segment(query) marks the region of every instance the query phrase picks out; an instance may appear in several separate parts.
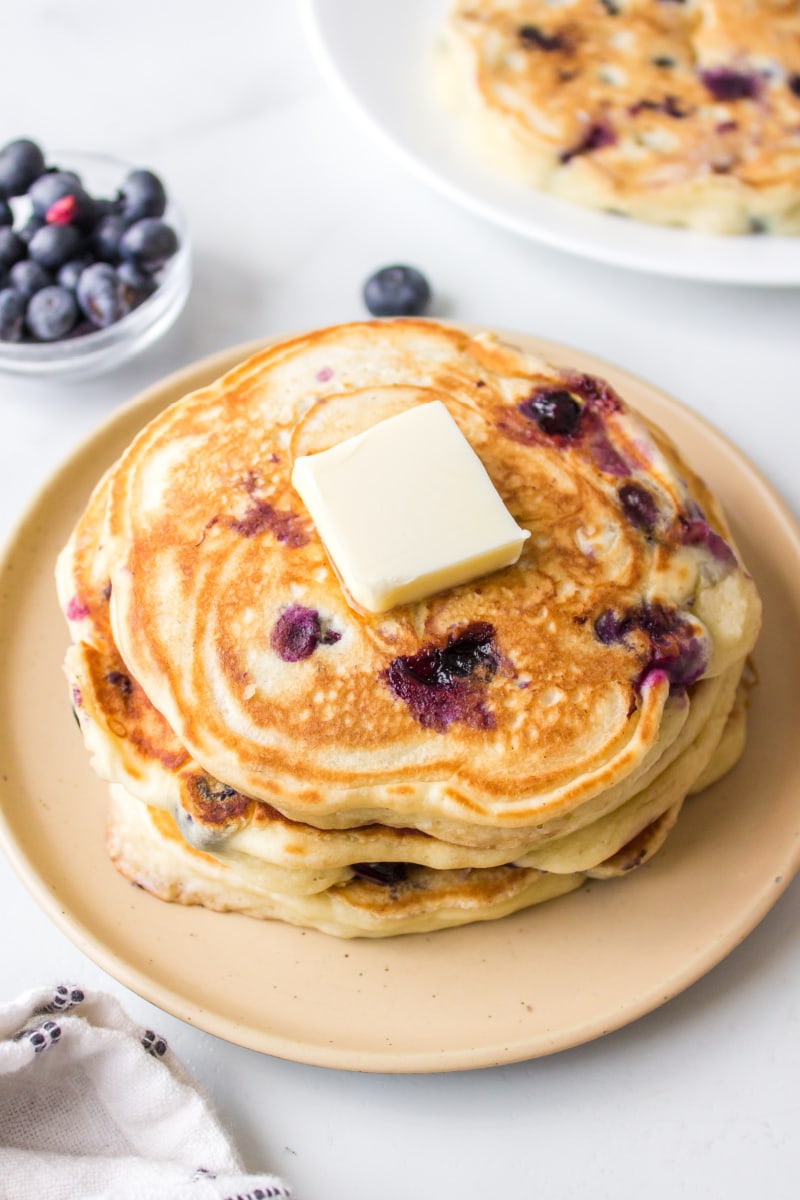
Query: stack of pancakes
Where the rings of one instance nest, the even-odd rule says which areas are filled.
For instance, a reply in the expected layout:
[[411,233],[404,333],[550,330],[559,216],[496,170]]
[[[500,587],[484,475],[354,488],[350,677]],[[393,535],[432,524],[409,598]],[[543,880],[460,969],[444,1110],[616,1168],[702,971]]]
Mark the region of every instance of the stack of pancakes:
[[[566,366],[555,367],[488,334],[474,335],[429,321],[399,320],[340,325],[275,345],[157,415],[100,481],[58,562],[58,589],[73,640],[65,661],[76,714],[96,772],[111,783],[109,853],[122,874],[164,899],[283,920],[343,936],[382,936],[495,918],[577,888],[585,879],[622,875],[649,859],[664,842],[686,798],[732,765],[744,744],[744,669],[761,621],[758,597],[714,499],[665,437],[634,412],[607,382]],[[482,462],[513,518],[531,533],[516,566],[376,616],[352,608],[290,478],[295,456],[324,450],[381,420],[435,399],[443,402]]]
[[522,182],[571,201],[652,222],[687,226],[718,234],[761,232],[800,234],[800,10],[795,0],[566,0],[453,0],[435,61],[445,97],[469,143],[480,156]]

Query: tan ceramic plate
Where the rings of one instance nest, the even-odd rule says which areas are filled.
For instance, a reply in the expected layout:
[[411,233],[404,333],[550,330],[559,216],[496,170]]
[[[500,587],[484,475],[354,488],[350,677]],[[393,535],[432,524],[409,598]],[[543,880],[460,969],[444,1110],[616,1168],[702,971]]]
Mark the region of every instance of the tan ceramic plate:
[[61,662],[68,638],[52,584],[53,563],[94,482],[142,425],[168,402],[216,377],[255,347],[239,347],[177,373],[119,412],[71,458],[34,503],[6,552],[0,592],[0,837],[12,862],[44,910],[83,951],[121,982],[169,1012],[234,1043],[297,1061],[355,1070],[423,1072],[481,1067],[539,1056],[592,1039],[648,1012],[694,982],[736,946],[773,905],[800,862],[800,749],[796,732],[800,679],[800,534],[767,484],[722,436],[654,388],[582,353],[517,337],[550,357],[605,375],[675,437],[723,499],[765,600],[765,629],[756,652],[760,683],[753,702],[750,740],[745,758],[728,778],[688,805],[667,847],[650,865],[626,879],[592,886],[518,916],[444,932],[379,941],[344,941],[274,923],[164,904],[124,881],[107,862],[103,846],[104,787],[93,776],[70,710]]

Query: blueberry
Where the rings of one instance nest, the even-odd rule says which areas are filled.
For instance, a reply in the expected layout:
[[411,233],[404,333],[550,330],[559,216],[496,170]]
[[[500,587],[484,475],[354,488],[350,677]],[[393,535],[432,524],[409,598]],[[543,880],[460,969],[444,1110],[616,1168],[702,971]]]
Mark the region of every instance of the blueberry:
[[397,698],[403,701],[422,726],[442,732],[453,722],[461,722],[483,729],[493,728],[494,718],[484,705],[484,689],[500,666],[500,658],[494,643],[494,626],[484,622],[474,622],[457,634],[450,634],[444,646],[425,645],[417,654],[397,657],[391,661],[383,676],[384,681]]
[[579,140],[573,145],[563,150],[559,157],[561,163],[565,165],[575,158],[609,146],[616,142],[616,134],[607,122],[600,120],[588,126]]
[[156,291],[157,286],[150,275],[141,271],[133,264],[129,262],[121,262],[117,268],[117,275],[122,288],[122,297],[126,312],[139,305]]
[[691,513],[689,517],[679,516],[679,542],[684,545],[695,545],[704,546],[719,563],[731,567],[736,564],[736,556],[732,548],[724,538],[710,527],[700,509]]
[[36,143],[28,139],[19,139],[9,143],[0,150],[0,193],[7,198],[24,194],[33,182],[44,170],[45,165],[43,153]]
[[650,491],[637,484],[626,484],[619,489],[618,495],[624,514],[631,524],[648,534],[652,533],[657,525],[659,513],[656,499]]
[[0,231],[0,269],[8,271],[12,265],[25,257],[26,251],[25,244],[10,226],[1,226]]
[[78,316],[78,308],[72,293],[57,285],[51,285],[35,293],[28,304],[26,316],[27,325],[32,336],[41,341],[54,341],[65,337],[75,326]]
[[171,226],[157,218],[145,218],[132,224],[120,240],[119,249],[121,258],[132,263],[142,270],[152,273],[158,270],[174,254],[178,247],[177,237]]
[[45,226],[45,219],[31,215],[24,225],[19,228],[18,235],[23,242],[27,245],[37,231]]
[[34,215],[40,217],[53,224],[73,224],[85,231],[91,228],[95,218],[95,207],[94,202],[82,185],[78,176],[70,171],[52,171],[40,176],[31,187],[28,194],[33,208]]
[[701,677],[708,665],[708,649],[688,620],[674,609],[661,604],[646,601],[619,617],[611,610],[606,610],[597,617],[594,626],[595,634],[603,644],[625,643],[632,632],[640,630],[647,635],[650,642],[644,664],[636,681],[637,687],[644,682],[651,671],[656,670],[665,673],[672,687],[683,687],[695,682]]
[[714,99],[720,102],[729,102],[741,99],[757,99],[762,92],[762,80],[756,73],[724,67],[705,69],[699,73],[701,80]]
[[76,294],[80,308],[94,326],[104,328],[113,324],[124,315],[124,309],[119,281],[115,270],[110,264],[97,262],[86,267],[79,277]]
[[66,194],[53,202],[46,211],[45,220],[48,224],[59,225],[73,224],[80,229],[87,231],[92,228],[96,218],[96,210],[94,202],[91,197],[80,188]]
[[613,610],[609,609],[603,611],[596,619],[594,625],[595,634],[603,644],[610,645],[623,639],[624,620],[617,617]]
[[10,342],[18,342],[22,339],[25,309],[25,300],[18,292],[10,288],[3,288],[0,292],[0,340]]
[[395,265],[380,269],[367,279],[363,288],[363,298],[368,311],[375,316],[411,316],[424,314],[431,302],[431,291],[427,279],[415,268],[403,265]]
[[78,255],[83,245],[81,234],[74,225],[45,225],[33,235],[28,247],[29,256],[45,268],[55,270]]
[[11,226],[13,223],[13,213],[9,204],[0,197],[0,226]]
[[130,171],[123,182],[121,189],[122,213],[130,224],[145,218],[157,218],[162,216],[166,207],[166,192],[160,179],[152,171],[141,169]]
[[48,210],[52,204],[66,195],[73,193],[75,189],[81,187],[80,179],[74,172],[55,170],[48,170],[43,173],[29,186],[28,194],[35,215],[44,219]]
[[113,213],[119,213],[120,209],[120,201],[116,199],[93,197],[94,211],[95,221],[97,222],[104,217]]
[[406,881],[408,871],[405,863],[386,862],[368,863],[353,863],[352,870],[355,876],[383,885],[389,886]]
[[316,610],[297,604],[288,606],[281,614],[272,629],[270,636],[270,644],[274,652],[285,662],[292,663],[301,661],[311,656],[323,638],[319,614]]
[[535,25],[525,24],[518,28],[518,37],[525,48],[534,48],[549,52],[556,50],[563,50],[567,48],[564,37],[558,34],[547,34]]
[[111,671],[104,676],[105,681],[118,690],[121,695],[126,697],[131,694],[133,687],[130,676],[122,672],[116,671]]
[[120,240],[129,227],[129,221],[119,213],[110,213],[100,218],[91,235],[92,247],[98,258],[104,261],[115,263],[120,259]]
[[79,278],[84,269],[94,261],[89,254],[75,259],[71,259],[59,268],[57,276],[57,283],[68,290],[75,292],[77,288]]
[[53,282],[49,273],[38,263],[29,259],[23,259],[13,265],[9,274],[9,283],[23,298],[26,304],[35,293]]
[[550,390],[546,389],[535,393],[528,399],[518,405],[519,411],[527,418],[535,421],[543,432],[548,435],[569,437],[576,429],[581,413],[581,408],[571,393],[565,390]]

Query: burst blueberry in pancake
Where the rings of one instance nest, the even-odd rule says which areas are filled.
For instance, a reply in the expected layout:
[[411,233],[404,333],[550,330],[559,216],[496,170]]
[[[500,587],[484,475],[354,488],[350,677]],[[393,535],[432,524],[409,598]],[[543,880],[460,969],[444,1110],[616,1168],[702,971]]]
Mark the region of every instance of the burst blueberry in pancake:
[[652,222],[687,226],[718,234],[761,232],[796,235],[800,229],[800,13],[791,0],[565,0],[453,0],[435,59],[444,94],[469,144],[487,160],[523,182],[574,202]]
[[[163,896],[308,924],[344,935],[377,936],[499,916],[597,877],[625,873],[661,846],[695,783],[732,764],[743,742],[742,673],[760,623],[759,599],[712,496],[663,435],[646,424],[607,383],[564,366],[555,367],[495,338],[416,319],[338,326],[276,345],[156,417],[100,483],[58,562],[58,593],[73,636],[66,666],[79,722],[96,771],[115,788],[114,857],[123,872]],[[532,534],[517,565],[378,616],[349,606],[313,525],[289,482],[294,455],[325,449],[373,423],[434,398],[444,403],[474,448],[515,519]],[[161,838],[170,847],[148,873],[147,858]]]

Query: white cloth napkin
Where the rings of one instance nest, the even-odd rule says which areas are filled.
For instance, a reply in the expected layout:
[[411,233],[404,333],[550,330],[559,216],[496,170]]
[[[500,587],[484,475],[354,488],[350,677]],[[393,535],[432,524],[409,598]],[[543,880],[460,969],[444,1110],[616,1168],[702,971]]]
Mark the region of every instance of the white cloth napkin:
[[39,989],[0,1007],[0,1200],[262,1200],[293,1195],[285,1183],[275,1176],[245,1174],[229,1140],[196,1087],[160,1036],[131,1022],[114,996],[63,985]]

